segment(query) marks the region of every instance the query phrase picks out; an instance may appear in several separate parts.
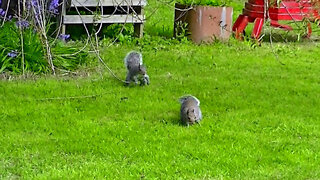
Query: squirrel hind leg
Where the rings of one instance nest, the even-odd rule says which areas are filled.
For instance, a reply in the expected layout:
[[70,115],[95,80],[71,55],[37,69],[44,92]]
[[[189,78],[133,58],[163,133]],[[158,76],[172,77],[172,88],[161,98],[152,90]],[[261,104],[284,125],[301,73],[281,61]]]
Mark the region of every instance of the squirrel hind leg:
[[139,80],[140,82],[140,86],[149,85],[150,84],[149,80],[150,79],[145,77],[145,76],[141,77]]
[[144,83],[148,85],[150,84],[150,80],[148,75],[146,74],[145,73],[143,80],[144,78]]
[[134,84],[137,85],[138,84],[138,80],[137,76],[133,76],[132,81],[133,79]]
[[131,74],[128,72],[126,77],[125,84],[129,85],[132,80]]
[[125,81],[124,84],[124,86],[129,86],[130,85],[130,81]]

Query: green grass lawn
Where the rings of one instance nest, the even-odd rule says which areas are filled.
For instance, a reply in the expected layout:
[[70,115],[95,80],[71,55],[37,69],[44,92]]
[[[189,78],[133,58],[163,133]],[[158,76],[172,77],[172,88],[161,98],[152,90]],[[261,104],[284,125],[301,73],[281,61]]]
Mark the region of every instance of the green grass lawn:
[[[85,78],[41,78],[37,81],[0,81],[0,134],[0,178],[20,177],[24,179],[35,178],[88,178],[88,177],[125,179],[130,178],[192,179],[201,178],[254,178],[316,179],[320,177],[319,164],[319,138],[320,134],[319,109],[320,79],[319,46],[309,47],[305,45],[276,45],[280,59],[285,65],[281,65],[272,54],[268,44],[264,44],[258,48],[253,49],[243,43],[237,41],[227,44],[220,44],[196,46],[191,44],[178,44],[151,50],[143,51],[145,62],[148,67],[151,83],[148,87],[125,87],[105,72],[103,79],[96,75]],[[202,124],[187,128],[179,124],[179,104],[177,100],[183,94],[193,94],[200,99],[204,118]],[[125,78],[125,70],[121,59],[132,46],[123,46],[122,48],[112,47],[104,52],[103,57],[111,59],[110,64],[121,78]],[[94,98],[87,98],[52,100],[42,100],[46,98],[83,96],[100,95]]]
[[[196,45],[163,39],[154,35],[170,37],[170,30],[160,31],[161,27],[170,29],[169,21],[170,17],[165,15],[159,26],[155,25],[155,19],[146,25],[147,37],[137,46],[133,44],[116,44],[110,47],[102,47],[102,56],[106,62],[121,79],[125,78],[126,72],[122,60],[128,51],[135,49],[142,51],[151,81],[150,86],[125,87],[105,70],[102,75],[92,71],[88,77],[41,77],[35,80],[26,80],[0,81],[0,179],[85,179],[89,178],[104,179],[216,179],[319,179],[320,145],[320,78],[320,45],[314,42],[274,43],[272,49],[269,43],[262,43],[261,47],[253,47],[249,41],[239,42],[233,39],[226,43],[215,43],[211,45]],[[179,124],[179,97],[186,94],[192,94],[202,102],[200,106],[204,116],[201,126],[197,125],[188,128]],[[159,10],[169,14],[170,8]],[[66,97],[79,97],[71,99]],[[154,33],[151,26],[155,27]],[[278,60],[273,52],[278,55]]]

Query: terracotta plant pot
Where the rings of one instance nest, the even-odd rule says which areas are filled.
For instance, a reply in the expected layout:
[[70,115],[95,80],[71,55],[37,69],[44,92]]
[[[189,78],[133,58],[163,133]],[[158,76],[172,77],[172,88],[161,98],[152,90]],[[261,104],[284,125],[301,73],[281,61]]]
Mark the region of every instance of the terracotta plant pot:
[[198,44],[202,42],[208,43],[212,42],[217,39],[223,41],[228,40],[232,33],[232,23],[233,7],[224,7],[202,6],[193,6],[193,9],[189,6],[176,3],[175,6],[175,16],[174,35],[181,33],[178,26],[181,26],[181,22],[183,23],[187,23],[187,27],[188,37],[194,42]]

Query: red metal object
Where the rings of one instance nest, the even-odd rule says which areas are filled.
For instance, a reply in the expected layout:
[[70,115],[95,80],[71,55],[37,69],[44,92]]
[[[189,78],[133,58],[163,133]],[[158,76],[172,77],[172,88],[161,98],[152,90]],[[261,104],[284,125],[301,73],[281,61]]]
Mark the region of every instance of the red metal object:
[[[271,5],[265,12],[264,0],[249,0],[245,4],[245,8],[243,9],[243,13],[238,17],[232,28],[233,32],[235,32],[236,39],[241,39],[244,31],[249,22],[254,22],[254,27],[251,36],[256,39],[258,39],[261,33],[264,23],[264,19],[270,19],[270,25],[274,27],[280,28],[286,30],[292,30],[292,27],[288,25],[282,25],[277,21],[282,20],[301,21],[306,18],[311,19],[320,18],[318,11],[314,8],[309,0],[302,0],[298,1],[294,0],[282,0],[279,5]],[[311,25],[312,24],[308,23],[308,29],[307,33],[308,33],[307,37],[310,37],[312,32]]]

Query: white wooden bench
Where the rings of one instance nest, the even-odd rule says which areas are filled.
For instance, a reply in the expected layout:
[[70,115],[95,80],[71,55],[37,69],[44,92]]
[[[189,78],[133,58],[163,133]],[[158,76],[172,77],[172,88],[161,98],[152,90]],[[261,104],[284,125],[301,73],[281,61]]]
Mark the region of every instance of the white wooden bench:
[[[139,37],[143,37],[143,23],[145,22],[144,11],[144,7],[146,4],[146,0],[67,0],[62,7],[61,20],[62,20],[61,27],[61,33],[65,34],[66,29],[66,25],[79,24],[97,24],[101,23],[103,24],[107,24],[120,23],[118,24],[132,23],[134,26],[134,30],[135,36]],[[97,15],[92,14],[90,15],[72,15],[68,13],[70,9],[77,9],[82,7],[82,10],[87,11],[90,9],[99,8],[101,13],[103,8],[103,14]]]

